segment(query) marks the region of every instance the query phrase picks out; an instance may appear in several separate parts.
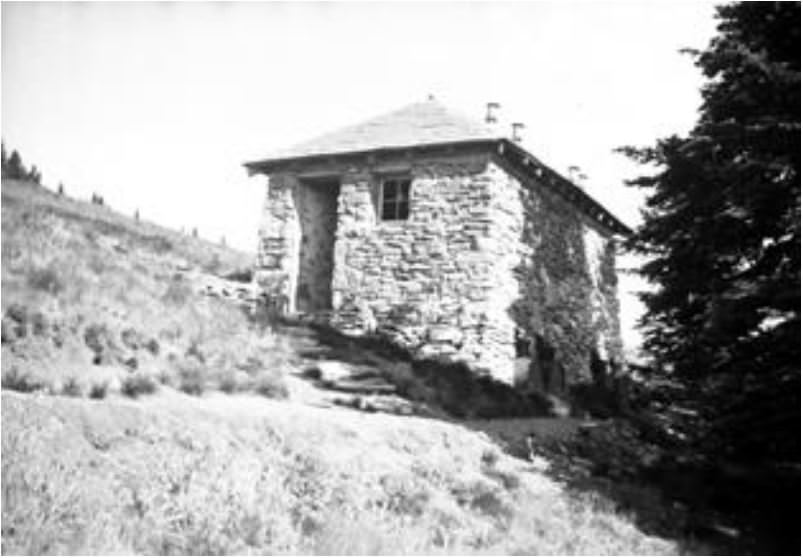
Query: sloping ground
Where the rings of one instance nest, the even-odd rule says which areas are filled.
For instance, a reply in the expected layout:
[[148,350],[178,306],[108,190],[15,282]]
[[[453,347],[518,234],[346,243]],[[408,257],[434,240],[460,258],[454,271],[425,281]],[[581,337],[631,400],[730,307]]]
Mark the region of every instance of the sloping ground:
[[[384,360],[356,346],[325,346],[309,329],[266,330],[258,328],[230,303],[200,294],[205,280],[245,265],[246,256],[27,185],[4,181],[2,207],[2,553],[387,553],[664,554],[684,550],[678,543],[646,536],[599,497],[572,493],[546,476],[544,459],[514,459],[482,430],[516,443],[532,429],[560,437],[575,428],[570,422],[543,421],[461,423],[336,407],[344,402],[364,410],[388,410],[377,403],[410,409],[366,368],[394,369],[393,378],[410,378],[409,364]],[[335,359],[360,377],[310,380],[303,371],[321,359]]]
[[3,392],[3,553],[361,553],[381,553],[666,554],[680,551],[674,543],[649,537],[600,502],[568,495],[530,463],[507,456],[485,436],[455,424],[420,418],[370,415],[344,409],[322,409],[242,395],[195,398],[167,391],[135,402],[116,398],[94,401]]
[[201,294],[203,278],[239,269],[250,261],[246,255],[117,214],[112,210],[56,196],[40,187],[13,181],[2,181],[2,364],[3,386],[24,391],[43,389],[51,393],[100,396],[125,390],[132,394],[154,390],[157,384],[167,384],[198,393],[211,389],[270,391],[272,384],[280,388],[278,379],[286,362],[281,338],[256,331],[237,307]]
[[27,212],[40,211],[54,215],[61,219],[83,224],[99,235],[113,236],[121,240],[127,238],[136,239],[138,245],[151,248],[160,253],[169,252],[174,262],[180,267],[198,266],[213,273],[222,273],[251,268],[254,256],[229,247],[226,247],[143,220],[137,220],[119,213],[109,207],[92,204],[65,196],[59,196],[47,189],[28,182],[3,178],[2,183],[2,207],[23,215]]

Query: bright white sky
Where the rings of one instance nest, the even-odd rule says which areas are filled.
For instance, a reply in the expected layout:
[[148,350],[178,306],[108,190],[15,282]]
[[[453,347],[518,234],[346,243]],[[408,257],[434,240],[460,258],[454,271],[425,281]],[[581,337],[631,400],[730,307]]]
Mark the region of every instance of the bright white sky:
[[[696,120],[702,78],[689,57],[677,53],[683,47],[703,48],[715,33],[714,8],[710,2],[554,2],[526,3],[111,3],[2,3],[2,136],[8,149],[18,149],[26,163],[34,162],[42,170],[45,184],[53,188],[62,180],[69,195],[86,199],[98,191],[112,207],[171,227],[197,228],[202,236],[254,251],[265,179],[247,177],[241,163],[294,143],[425,98],[430,93],[459,111],[482,118],[486,101],[501,102],[501,119],[525,122],[524,146],[560,173],[575,164],[587,175],[586,190],[628,224],[638,223],[640,196],[621,183],[638,174],[638,168],[611,150],[625,144],[645,145],[664,135],[686,132]],[[626,345],[636,342],[631,325],[640,310],[629,293],[638,284],[624,277],[620,287]]]

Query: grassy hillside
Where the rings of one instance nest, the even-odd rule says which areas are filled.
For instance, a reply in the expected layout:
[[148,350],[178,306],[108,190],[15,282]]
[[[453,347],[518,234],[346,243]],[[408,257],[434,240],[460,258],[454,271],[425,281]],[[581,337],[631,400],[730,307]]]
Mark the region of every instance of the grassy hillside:
[[248,266],[248,256],[114,214],[111,210],[61,198],[28,184],[4,181],[2,203],[2,554],[129,553],[326,553],[668,554],[687,550],[683,543],[649,536],[602,497],[575,492],[544,474],[550,464],[541,458],[516,459],[474,424],[331,407],[299,374],[312,357],[289,333],[262,329],[231,303],[199,294],[203,278]]
[[[201,278],[211,274],[225,274],[249,267],[250,259],[247,255],[120,215],[107,208],[59,197],[40,187],[14,181],[4,181],[2,191],[2,386],[29,392],[41,388],[53,393],[102,397],[104,393],[149,391],[162,383],[197,393],[209,388],[236,389],[267,389],[272,379],[266,374],[280,374],[282,363],[277,361],[279,339],[255,331],[241,311],[228,303],[198,294]],[[260,373],[264,360],[271,360],[268,372]]]

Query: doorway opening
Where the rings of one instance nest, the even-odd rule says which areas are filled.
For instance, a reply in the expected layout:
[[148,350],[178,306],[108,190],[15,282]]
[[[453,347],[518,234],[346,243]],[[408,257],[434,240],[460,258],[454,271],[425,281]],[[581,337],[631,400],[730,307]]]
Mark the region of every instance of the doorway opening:
[[295,192],[295,200],[301,231],[299,250],[299,268],[296,295],[296,311],[303,313],[311,313],[332,310],[332,277],[334,266],[334,248],[337,225],[337,211],[340,188],[340,181],[336,178],[302,180]]

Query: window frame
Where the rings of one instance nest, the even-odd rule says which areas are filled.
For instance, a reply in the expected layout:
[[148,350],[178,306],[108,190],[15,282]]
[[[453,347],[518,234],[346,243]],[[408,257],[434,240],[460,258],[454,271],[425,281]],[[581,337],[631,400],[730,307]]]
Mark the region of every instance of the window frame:
[[[377,220],[379,223],[388,222],[404,222],[409,220],[410,216],[411,194],[413,181],[411,176],[407,175],[386,175],[379,178],[379,183],[377,201]],[[387,183],[395,183],[395,195],[392,201],[394,209],[392,218],[385,218],[386,190]],[[399,208],[404,206],[406,204],[406,216],[399,217]],[[402,195],[403,191],[407,195]]]

